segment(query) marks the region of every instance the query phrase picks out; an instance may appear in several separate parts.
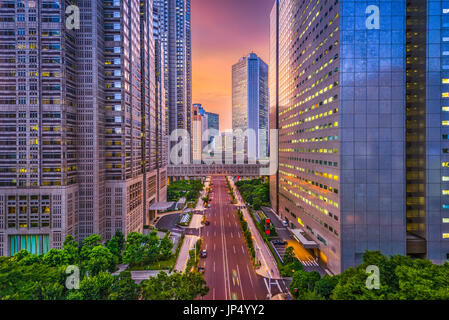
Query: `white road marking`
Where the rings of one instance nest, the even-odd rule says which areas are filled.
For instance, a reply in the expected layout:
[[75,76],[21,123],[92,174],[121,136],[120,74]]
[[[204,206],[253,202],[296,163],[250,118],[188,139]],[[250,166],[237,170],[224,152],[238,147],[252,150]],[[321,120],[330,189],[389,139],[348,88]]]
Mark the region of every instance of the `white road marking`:
[[213,271],[215,274],[215,262],[214,260],[213,267]]
[[242,283],[242,279],[240,275],[238,263],[237,265],[237,272],[239,280],[239,284],[241,291],[242,296],[242,300],[244,300],[243,287]]
[[236,254],[236,250],[234,244],[233,247],[234,254]]
[[276,280],[276,283],[278,288],[280,292],[283,292],[279,284],[278,280]]
[[215,300],[215,288],[213,288],[213,300]]
[[248,265],[246,265],[249,276],[250,282],[252,287],[255,287],[253,285],[252,278]]
[[233,238],[233,233],[231,231],[230,236],[231,234],[231,238]]
[[245,253],[243,245],[241,246],[242,250],[243,255]]

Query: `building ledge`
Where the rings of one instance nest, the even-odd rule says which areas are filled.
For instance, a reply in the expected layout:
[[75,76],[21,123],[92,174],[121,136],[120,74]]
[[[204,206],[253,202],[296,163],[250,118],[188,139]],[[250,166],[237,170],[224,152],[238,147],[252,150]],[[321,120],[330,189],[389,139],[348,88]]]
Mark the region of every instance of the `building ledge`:
[[293,232],[294,237],[298,242],[302,244],[304,248],[308,249],[319,248],[319,245],[314,241],[310,239],[308,239],[308,237],[304,231],[300,229],[291,229],[292,234]]

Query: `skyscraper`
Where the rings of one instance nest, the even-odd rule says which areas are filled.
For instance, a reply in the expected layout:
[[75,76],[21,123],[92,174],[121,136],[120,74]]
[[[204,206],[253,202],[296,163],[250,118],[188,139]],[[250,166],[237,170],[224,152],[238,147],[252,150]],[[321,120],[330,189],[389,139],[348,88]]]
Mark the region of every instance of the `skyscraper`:
[[[405,116],[406,112],[406,45],[404,35],[406,31],[406,3],[397,0],[377,2],[374,8],[364,1],[335,0],[321,3],[278,0],[273,9],[271,19],[271,61],[277,61],[277,72],[270,74],[271,91],[278,97],[272,100],[272,120],[276,123],[276,109],[278,113],[279,159],[278,194],[272,194],[271,198],[279,202],[278,213],[292,227],[300,242],[304,241],[334,274],[360,263],[364,250],[380,250],[385,254],[406,254],[406,152]],[[381,15],[379,29],[371,21],[376,18],[376,8]],[[276,193],[276,187],[270,191]]]
[[164,53],[164,60],[166,99],[166,115],[168,123],[167,128],[169,135],[173,130],[180,129],[186,129],[191,136],[191,113],[192,109],[191,92],[191,36],[190,25],[191,21],[190,10],[190,0],[154,0],[154,3],[159,13],[159,28],[160,38]]
[[[255,53],[252,53],[240,59],[239,62],[232,66],[232,122],[233,130],[241,129],[244,133],[248,130],[249,134],[248,138],[245,142],[243,156],[252,159],[256,159],[267,156],[268,147],[268,66]],[[238,149],[237,153],[242,153]],[[251,134],[255,135],[252,138]]]
[[447,1],[437,1],[431,0],[425,1],[413,0],[407,2],[406,37],[406,48],[401,51],[403,59],[407,62],[406,79],[407,92],[406,99],[407,106],[405,115],[406,131],[406,204],[407,253],[416,257],[427,258],[436,263],[443,263],[449,260],[449,88],[449,39],[447,35],[449,31],[449,7]]
[[117,229],[125,232],[142,231],[149,205],[165,195],[159,195],[158,181],[165,185],[165,164],[157,159],[163,156],[155,150],[157,133],[154,119],[158,117],[154,102],[155,92],[155,63],[152,18],[152,1],[136,0],[126,2],[112,1],[83,1],[79,3],[81,21],[79,30],[66,28],[63,18],[70,1],[16,1],[1,1],[0,14],[11,18],[4,20],[0,38],[0,45],[9,64],[0,64],[0,81],[4,90],[0,91],[1,140],[0,158],[0,255],[12,255],[20,249],[26,249],[36,253],[42,253],[53,247],[60,248],[66,234],[73,234],[78,241],[93,233],[98,233],[107,241]]
[[200,111],[201,105],[194,104],[192,111],[192,154],[194,163],[201,163],[202,157],[202,149],[203,143],[202,139],[203,135],[203,125],[206,121],[203,120],[203,116]]
[[214,129],[218,131],[219,131],[219,114],[208,112],[206,112],[207,118],[207,128],[210,129]]

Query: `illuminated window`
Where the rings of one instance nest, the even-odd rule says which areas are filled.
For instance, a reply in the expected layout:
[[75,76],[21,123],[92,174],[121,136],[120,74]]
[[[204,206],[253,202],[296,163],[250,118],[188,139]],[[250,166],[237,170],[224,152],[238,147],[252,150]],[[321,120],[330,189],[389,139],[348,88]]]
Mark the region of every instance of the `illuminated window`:
[[442,222],[445,223],[449,223],[449,218],[442,218]]
[[449,107],[447,106],[443,106],[442,109],[442,111],[449,112]]
[[443,233],[442,237],[444,238],[442,239],[449,239],[449,233]]
[[445,84],[449,84],[449,79],[442,79],[442,83]]
[[442,190],[442,194],[445,195],[449,195],[449,190]]

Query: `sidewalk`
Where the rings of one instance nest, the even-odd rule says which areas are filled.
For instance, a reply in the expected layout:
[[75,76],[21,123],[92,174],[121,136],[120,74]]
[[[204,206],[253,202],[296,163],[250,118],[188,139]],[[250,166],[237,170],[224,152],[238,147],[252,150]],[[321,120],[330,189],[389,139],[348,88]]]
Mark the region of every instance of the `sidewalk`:
[[196,243],[199,238],[198,236],[188,235],[186,235],[178,256],[175,267],[175,271],[182,272],[184,272],[185,269],[189,258],[189,251],[194,248],[194,247]]
[[[241,209],[244,217],[248,223],[248,226],[254,239],[255,244],[256,256],[257,256],[259,252],[260,257],[261,267],[256,270],[257,273],[262,276],[267,278],[271,277],[273,279],[280,279],[282,278],[278,269],[277,264],[275,260],[265,242],[259,232],[247,208],[244,209]],[[228,177],[231,187],[232,187],[238,203],[236,204],[239,206],[245,206],[245,205],[232,178]]]
[[204,204],[202,199],[207,193],[206,191],[210,183],[210,181],[206,181],[204,185],[203,189],[197,202],[197,204],[195,208],[195,210],[204,210]]

